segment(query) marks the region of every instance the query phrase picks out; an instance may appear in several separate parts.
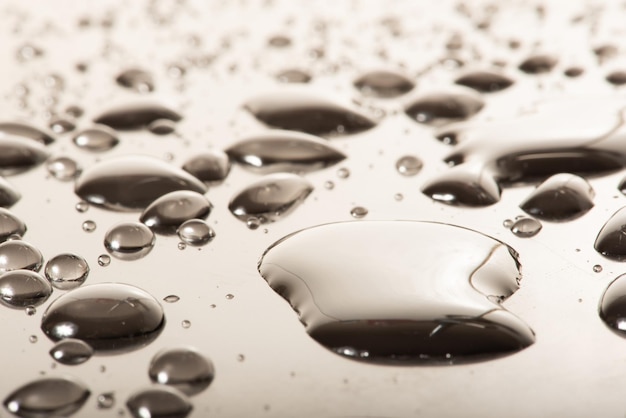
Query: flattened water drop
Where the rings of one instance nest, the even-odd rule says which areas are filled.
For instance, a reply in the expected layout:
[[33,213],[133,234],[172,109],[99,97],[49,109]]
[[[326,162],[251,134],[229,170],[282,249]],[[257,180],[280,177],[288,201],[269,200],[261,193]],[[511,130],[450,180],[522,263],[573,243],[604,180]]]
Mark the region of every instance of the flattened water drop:
[[142,210],[159,197],[173,191],[182,190],[189,190],[204,194],[207,190],[206,186],[199,180],[188,173],[156,158],[144,156],[124,156],[100,162],[85,170],[75,185],[75,193],[84,200],[96,205],[115,210]]
[[523,218],[518,219],[511,225],[510,229],[513,234],[519,237],[524,238],[528,238],[536,235],[542,228],[541,224],[537,219],[523,217]]
[[620,86],[626,84],[626,71],[622,70],[617,70],[607,74],[605,78],[607,82],[616,86]]
[[626,261],[626,239],[623,238],[626,236],[626,207],[623,207],[613,214],[607,222],[603,226],[595,240],[594,248],[605,257],[618,261]]
[[160,351],[152,359],[149,368],[149,376],[152,382],[171,386],[190,396],[200,393],[208,387],[214,378],[215,372],[212,362],[195,349],[189,348],[177,348]]
[[45,146],[35,141],[30,141],[10,135],[0,136],[0,175],[8,175],[17,174],[31,169],[37,166],[43,162],[48,158],[49,153]]
[[480,70],[466,73],[455,80],[456,84],[471,88],[482,93],[490,93],[500,91],[508,88],[514,84],[514,80],[499,72],[487,70]]
[[50,340],[57,341],[67,338],[74,338],[86,341],[95,351],[114,354],[133,350],[146,346],[160,334],[165,322],[164,314],[161,306],[155,298],[141,289],[121,283],[100,283],[81,287],[69,291],[52,302],[43,315],[41,328]]
[[48,161],[46,165],[48,172],[55,178],[62,181],[68,181],[73,179],[77,177],[80,173],[82,169],[76,161],[70,158],[66,157],[58,157]]
[[290,91],[280,91],[273,93],[260,95],[246,102],[243,106],[259,120],[270,127],[304,132],[315,135],[335,135],[339,133],[352,134],[368,130],[376,126],[376,122],[367,116],[357,111],[327,99],[310,93]]
[[549,72],[555,67],[558,62],[557,58],[555,56],[547,54],[536,54],[528,57],[520,64],[518,68],[523,72],[529,74],[540,74]]
[[22,237],[26,232],[27,228],[24,222],[17,218],[13,213],[6,209],[0,207],[0,242],[4,242],[11,237],[17,236]]
[[203,195],[194,191],[182,190],[168,193],[160,197],[150,204],[140,216],[140,221],[157,233],[166,234],[175,234],[180,226],[186,221],[192,219],[206,219],[212,210],[212,206],[208,199]]
[[286,83],[309,83],[312,79],[311,75],[307,72],[303,70],[297,69],[287,69],[276,74],[276,78],[281,82]]
[[63,417],[69,416],[79,411],[90,395],[90,392],[85,385],[73,379],[64,377],[62,378],[54,377],[56,378],[43,378],[33,381],[22,386],[10,394],[3,402],[6,409],[17,416],[24,418],[36,418],[56,416]]
[[156,135],[167,135],[175,132],[176,128],[175,122],[171,120],[167,119],[158,119],[149,124],[147,128],[152,133]]
[[0,275],[9,271],[24,269],[38,272],[41,268],[43,263],[43,257],[40,251],[32,245],[20,240],[9,240],[0,244]]
[[250,185],[238,193],[229,203],[229,209],[234,216],[245,222],[252,217],[257,218],[262,223],[275,221],[286,215],[298,206],[312,191],[314,187],[310,182],[298,175],[286,173],[276,173],[265,176],[260,180]]
[[88,344],[81,340],[73,338],[65,338],[55,344],[49,352],[52,358],[58,362],[65,365],[79,365],[89,360],[93,356],[94,352],[93,348]]
[[139,93],[146,93],[154,91],[154,80],[152,74],[145,70],[137,68],[130,68],[120,73],[116,78],[116,83],[121,86],[135,91]]
[[354,218],[359,219],[365,217],[368,213],[368,209],[364,207],[358,206],[353,208],[350,212],[351,216]]
[[176,295],[169,295],[165,297],[164,296],[163,300],[168,303],[175,303],[179,301],[180,299],[180,297]]
[[112,408],[115,404],[115,402],[116,402],[114,393],[110,392],[99,394],[97,400],[97,405],[98,409],[108,409]]
[[480,96],[476,93],[470,90],[466,91],[456,91],[424,94],[417,97],[409,103],[405,109],[406,114],[418,122],[438,126],[452,122],[469,118],[479,112],[484,106],[484,102]]
[[13,270],[0,275],[0,302],[4,305],[16,309],[22,309],[29,306],[38,306],[42,304],[49,298],[52,293],[52,288],[49,282],[39,274],[30,270]]
[[218,150],[210,150],[195,155],[185,162],[182,168],[198,179],[204,182],[208,182],[221,181],[225,179],[230,171],[231,167],[230,161],[227,154],[225,152]]
[[83,284],[89,275],[90,269],[85,259],[77,255],[68,253],[64,253],[55,256],[47,261],[44,271],[46,277],[55,288],[62,290],[68,290],[76,288]]
[[592,187],[584,178],[570,174],[556,174],[543,182],[520,204],[520,208],[529,214],[542,220],[555,221],[566,221],[578,218],[587,212],[594,206],[593,199],[595,194]]
[[13,136],[31,139],[44,145],[48,145],[55,141],[54,137],[50,134],[30,124],[19,122],[0,122],[0,137],[5,136]]
[[622,274],[609,284],[602,297],[600,302],[599,313],[600,317],[611,330],[621,336],[626,338],[626,274]]
[[361,221],[321,225],[292,234],[278,241],[265,252],[259,264],[259,271],[270,286],[293,306],[312,338],[329,349],[342,354],[345,348],[368,356],[350,357],[361,361],[378,362],[417,363],[482,360],[516,352],[534,343],[534,334],[526,324],[505,309],[501,303],[518,289],[521,276],[516,251],[501,242],[471,230],[438,223],[403,221]]
[[119,138],[117,132],[105,125],[97,125],[91,128],[85,129],[77,133],[73,138],[73,143],[78,147],[85,150],[95,152],[101,152],[109,150],[116,146],[119,142]]
[[571,67],[564,70],[564,75],[571,78],[576,78],[584,74],[585,70],[581,67]]
[[400,96],[407,93],[412,90],[415,86],[414,82],[400,72],[387,70],[379,70],[365,73],[354,81],[354,85],[363,95],[381,98],[391,98]]
[[110,254],[119,259],[126,260],[136,260],[144,257],[153,249],[155,242],[155,236],[151,229],[142,223],[134,222],[127,222],[116,225],[105,234],[104,243],[105,247]]
[[232,160],[253,171],[264,174],[280,172],[290,172],[303,173],[325,168],[345,159],[346,155],[320,138],[305,133],[277,130],[272,130],[265,133],[246,138],[229,147],[226,152]]
[[418,157],[410,155],[405,156],[401,157],[396,161],[396,169],[401,175],[406,176],[413,176],[419,173],[423,165],[422,161]]
[[160,119],[167,119],[176,122],[181,120],[182,116],[172,109],[164,105],[152,102],[142,102],[138,103],[132,103],[112,108],[102,114],[94,119],[95,123],[106,125],[114,129],[123,130],[133,130],[145,128],[153,122]]
[[180,239],[186,244],[194,246],[201,246],[205,245],[214,239],[216,235],[214,230],[208,224],[206,221],[199,219],[191,219],[186,221],[178,228],[177,233]]
[[172,388],[166,387],[156,387],[138,391],[127,400],[126,406],[134,418],[184,418],[188,416],[192,410],[193,406],[184,394]]
[[21,194],[8,182],[4,178],[0,177],[0,207],[4,208],[13,206],[16,202],[20,200]]

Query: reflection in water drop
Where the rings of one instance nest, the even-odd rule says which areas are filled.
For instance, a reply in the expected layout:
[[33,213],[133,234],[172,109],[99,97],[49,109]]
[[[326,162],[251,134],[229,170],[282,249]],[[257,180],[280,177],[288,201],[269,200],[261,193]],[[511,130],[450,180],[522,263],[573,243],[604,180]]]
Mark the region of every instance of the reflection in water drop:
[[37,342],[38,341],[38,337],[35,335],[30,335],[29,338],[29,342],[33,344]]
[[175,132],[176,128],[176,124],[172,120],[166,119],[159,119],[150,123],[147,128],[150,132],[156,135],[167,135]]
[[186,244],[194,246],[202,246],[208,243],[214,239],[216,235],[214,230],[210,227],[206,221],[199,219],[191,219],[186,221],[178,228],[177,233],[180,239]]
[[409,103],[405,110],[406,114],[418,122],[435,126],[439,126],[456,121],[470,118],[481,110],[484,106],[484,102],[478,94],[470,90],[456,91],[424,94],[419,96]]
[[519,288],[520,274],[516,251],[502,243],[474,231],[443,224],[406,221],[362,221],[321,225],[292,234],[278,241],[265,252],[259,264],[259,271],[268,284],[289,302],[298,313],[308,332],[314,339],[331,350],[348,347],[359,352],[368,352],[367,358],[357,357],[360,361],[413,363],[463,361],[488,358],[513,353],[534,343],[534,334],[526,324],[503,308],[501,303]]
[[415,156],[409,155],[401,157],[396,161],[396,168],[399,173],[405,176],[413,176],[419,173],[423,165],[421,160]]
[[520,64],[518,68],[523,72],[530,74],[538,74],[550,72],[558,62],[557,58],[551,55],[545,54],[537,54],[531,56],[527,58]]
[[64,294],[51,303],[43,315],[41,327],[50,340],[57,341],[67,338],[75,338],[85,341],[97,352],[117,353],[130,351],[147,345],[159,335],[165,323],[164,313],[156,299],[144,291],[129,285],[117,283],[100,283],[77,288]]
[[334,182],[330,181],[325,181],[324,184],[324,188],[328,189],[326,190],[330,190],[334,189],[335,185]]
[[108,252],[115,257],[122,260],[136,260],[145,256],[151,251],[155,243],[155,235],[146,225],[136,222],[128,222],[119,224],[112,228],[105,234],[104,245]]
[[73,179],[79,175],[81,171],[80,167],[76,161],[70,158],[66,157],[58,157],[47,161],[46,167],[49,173],[55,178],[62,181],[68,181]]
[[107,151],[115,147],[120,141],[117,132],[105,125],[97,125],[91,128],[85,129],[77,133],[72,139],[74,144],[81,149],[94,152],[102,152]]
[[25,308],[25,312],[28,316],[32,316],[36,314],[36,308],[33,306],[26,306]]
[[105,393],[101,393],[97,398],[97,405],[98,409],[108,409],[112,408],[115,404],[115,396],[113,392],[109,392]]
[[168,303],[174,303],[179,301],[180,299],[180,297],[176,295],[169,295],[165,297],[164,296],[163,300]]
[[289,213],[299,205],[313,191],[313,185],[301,176],[285,173],[276,173],[265,176],[260,180],[250,185],[238,193],[229,203],[229,209],[234,216],[245,222],[251,217],[256,217],[262,223],[275,221]]
[[14,236],[23,237],[27,230],[26,225],[11,212],[8,210],[0,207],[0,242],[6,241],[9,237]]
[[552,176],[539,185],[536,190],[518,206],[527,213],[543,220],[556,221],[565,221],[574,219],[579,217],[586,213],[594,206],[593,202],[594,192],[592,187],[584,178],[570,174],[557,174]]
[[350,212],[351,216],[358,219],[365,217],[368,213],[368,209],[360,206],[358,206],[353,208]]
[[208,190],[204,184],[188,173],[156,158],[145,156],[122,156],[97,163],[85,170],[80,178],[76,181],[75,192],[78,196],[95,205],[114,210],[134,210],[143,209],[156,199],[170,192],[180,190],[190,190],[203,194]]
[[71,120],[64,118],[59,117],[55,117],[49,122],[49,126],[52,131],[57,134],[60,134],[72,131],[77,127]]
[[252,216],[246,219],[246,225],[250,230],[254,230],[258,229],[261,224],[261,221],[256,217]]
[[595,273],[599,273],[602,272],[603,268],[601,265],[597,264],[593,266],[593,270]]
[[232,160],[253,171],[264,174],[279,172],[288,172],[303,173],[324,168],[333,165],[346,158],[345,154],[328,144],[328,142],[312,135],[296,132],[277,130],[272,130],[265,133],[243,139],[230,147],[225,151]]
[[89,208],[89,203],[85,201],[79,201],[75,206],[76,211],[80,213],[85,213]]
[[339,178],[344,179],[348,178],[350,175],[350,171],[348,168],[342,167],[337,170],[337,173],[336,173]]
[[51,258],[46,264],[44,272],[46,277],[55,288],[62,290],[68,290],[73,289],[83,284],[88,276],[90,271],[88,264],[84,258],[74,254],[64,253]]
[[111,261],[111,259],[109,255],[103,254],[98,257],[97,261],[100,266],[105,267],[109,265]]
[[465,74],[455,80],[456,84],[468,87],[483,93],[488,93],[500,91],[506,89],[514,84],[514,80],[498,72],[492,71],[483,70],[479,71],[473,71]]
[[379,71],[372,71],[364,74],[355,80],[353,84],[363,95],[381,98],[391,98],[400,96],[407,93],[412,90],[415,86],[414,82],[404,75],[398,72],[385,70]]
[[68,378],[42,378],[22,386],[10,394],[3,402],[7,410],[20,417],[26,418],[60,416],[70,416],[79,410],[90,396],[90,391],[81,383],[75,380]]
[[276,78],[281,82],[286,83],[309,83],[312,79],[311,75],[307,72],[303,70],[297,69],[287,69],[276,74]]
[[226,294],[225,297],[227,300],[231,300],[234,299],[234,295],[232,294]]
[[38,272],[41,268],[43,263],[43,257],[40,251],[31,245],[21,240],[8,240],[0,245],[0,275],[9,271],[24,269]]
[[510,229],[513,234],[517,236],[522,238],[526,238],[534,236],[543,228],[541,224],[537,219],[523,217],[523,218],[518,219],[511,225]]
[[35,141],[31,141],[25,140],[16,136],[0,136],[0,175],[12,175],[27,171],[37,166],[45,161],[49,155],[48,151],[45,146]]
[[81,340],[73,338],[65,338],[55,344],[49,352],[53,359],[62,364],[67,365],[79,365],[89,360],[95,352],[88,344]]
[[22,309],[29,306],[38,306],[42,304],[49,298],[52,293],[52,288],[49,282],[39,274],[30,270],[13,270],[3,273],[0,277],[0,302],[4,305],[16,309]]
[[206,182],[220,181],[225,179],[230,171],[231,165],[228,156],[225,152],[217,150],[209,150],[195,155],[186,162],[185,163],[182,168],[189,173],[201,181]]
[[55,141],[54,137],[42,130],[30,124],[18,122],[0,122],[0,137],[11,136],[21,137],[31,139],[44,145],[48,145]]
[[97,226],[97,225],[94,221],[90,220],[86,220],[88,221],[84,221],[82,225],[82,229],[86,232],[92,232],[96,230]]
[[149,377],[153,382],[171,386],[190,396],[200,393],[209,386],[214,377],[215,373],[213,364],[205,357],[196,350],[189,348],[179,348],[160,351],[152,359],[149,368]]
[[121,86],[135,91],[139,93],[146,93],[154,91],[154,81],[151,73],[141,69],[135,68],[131,68],[120,73],[116,78],[116,83]]
[[622,337],[626,337],[626,274],[622,274],[609,284],[602,297],[600,303],[599,314],[601,318],[610,329]]
[[112,108],[95,118],[94,122],[100,124],[106,125],[114,129],[123,130],[133,130],[145,128],[151,123],[160,119],[167,119],[176,122],[180,121],[182,117],[179,113],[163,105],[156,103],[149,102],[147,103],[132,103]]
[[193,191],[183,190],[168,193],[160,197],[150,204],[140,216],[140,221],[157,233],[166,234],[175,234],[180,226],[186,221],[192,219],[206,219],[212,210],[212,205],[204,195]]
[[626,240],[623,239],[626,233],[626,207],[623,207],[613,214],[609,220],[604,225],[597,236],[594,244],[594,248],[605,257],[618,261],[622,261],[626,260]]
[[174,418],[184,418],[189,415],[193,407],[185,395],[173,388],[165,387],[156,387],[138,391],[131,396],[127,401],[126,406],[134,418],[153,418],[161,417]]

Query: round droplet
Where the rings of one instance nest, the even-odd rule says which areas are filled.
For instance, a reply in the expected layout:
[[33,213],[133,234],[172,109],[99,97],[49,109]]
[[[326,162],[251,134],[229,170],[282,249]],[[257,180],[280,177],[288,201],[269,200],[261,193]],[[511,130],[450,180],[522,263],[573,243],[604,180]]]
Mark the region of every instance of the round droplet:
[[190,328],[191,324],[192,323],[188,320],[184,320],[181,322],[181,326],[186,329]]
[[88,276],[90,271],[89,266],[85,259],[77,255],[65,253],[54,257],[47,262],[44,271],[46,277],[55,288],[62,290],[68,290],[73,289],[83,284]]
[[357,206],[358,207],[354,207],[350,212],[351,216],[358,219],[365,217],[368,213],[368,211],[367,209],[363,207]]
[[245,360],[245,356],[242,354],[238,354],[237,357],[237,361],[242,362],[246,361]]
[[25,308],[25,312],[28,316],[32,316],[36,314],[36,309],[34,306],[30,305]]
[[22,309],[28,306],[38,306],[44,303],[52,293],[52,286],[39,274],[30,270],[13,270],[3,273],[0,277],[0,302],[4,305],[16,309]]
[[198,179],[204,182],[211,182],[224,180],[227,176],[231,168],[231,164],[228,156],[225,152],[217,150],[210,150],[195,155],[186,162],[185,163],[182,168],[189,173]]
[[503,222],[503,226],[508,229],[510,229],[512,226],[514,222],[513,220],[509,219],[505,219]]
[[78,147],[85,150],[95,152],[102,152],[107,151],[115,147],[120,142],[117,132],[107,126],[102,125],[98,125],[91,128],[83,130],[76,134],[73,139],[73,143]]
[[9,240],[1,244],[0,245],[0,275],[9,271],[23,269],[35,271],[39,271],[41,269],[43,262],[43,257],[40,251],[31,245],[18,239],[19,240]]
[[75,105],[69,105],[69,106],[65,108],[65,114],[72,117],[73,118],[79,118],[84,114],[84,110],[82,107]]
[[72,131],[77,127],[71,120],[65,118],[55,117],[50,121],[49,126],[52,131],[57,134],[60,134]]
[[328,190],[330,190],[334,189],[335,183],[331,181],[325,181],[324,183],[324,187]]
[[395,71],[383,70],[367,72],[353,82],[354,86],[365,96],[384,98],[391,98],[400,96],[407,93],[412,90],[415,86],[414,82],[405,75]]
[[396,168],[399,173],[405,176],[413,176],[419,173],[422,168],[423,164],[421,160],[413,155],[407,155],[400,158],[396,161]]
[[23,45],[18,48],[16,54],[16,58],[21,62],[26,62],[41,56],[44,54],[44,51],[39,47],[29,43]]
[[92,232],[96,230],[97,226],[97,225],[94,221],[90,220],[86,220],[88,221],[84,221],[82,225],[82,229],[86,232]]
[[350,170],[347,168],[343,167],[337,170],[337,176],[342,179],[345,179],[349,177],[350,175]]
[[38,337],[35,335],[30,335],[29,338],[29,342],[34,344],[35,343],[38,341]]
[[510,228],[511,232],[517,236],[522,238],[526,238],[531,237],[535,235],[540,231],[542,227],[541,223],[537,220],[532,218],[521,218],[514,222]]
[[0,242],[6,241],[9,237],[13,236],[17,236],[21,237],[25,234],[27,229],[25,224],[12,213],[8,210],[0,207]]
[[43,315],[41,328],[50,340],[57,341],[67,338],[74,338],[82,340],[88,344],[97,352],[119,353],[133,350],[145,346],[151,342],[160,334],[165,322],[163,310],[157,300],[146,292],[133,286],[119,283],[100,283],[74,289],[61,296],[51,303]]
[[4,405],[8,411],[20,417],[25,418],[61,416],[70,416],[79,410],[90,396],[90,391],[81,383],[75,380],[68,378],[44,378],[31,382],[19,388],[10,394],[4,401]]
[[145,225],[138,222],[129,222],[119,224],[111,229],[105,234],[104,245],[108,252],[116,258],[124,260],[135,260],[143,257],[151,251],[155,243],[155,234]]
[[85,201],[79,201],[75,206],[76,211],[77,211],[80,213],[85,213],[89,208],[89,203]]
[[149,367],[149,377],[155,383],[163,384],[171,386],[190,396],[197,394],[206,389],[210,384],[214,377],[215,373],[213,364],[204,356],[194,349],[186,348],[162,350],[154,356]]
[[246,225],[250,230],[254,230],[258,229],[261,224],[261,221],[256,217],[249,217],[246,221]]
[[81,171],[80,167],[76,161],[70,158],[66,157],[57,157],[48,161],[46,166],[49,173],[55,178],[62,181],[67,181],[71,180],[75,178],[79,175]]
[[599,273],[602,272],[603,268],[601,265],[597,264],[593,266],[593,270],[595,273]]
[[93,347],[81,340],[72,338],[65,338],[55,344],[49,352],[53,359],[62,364],[67,365],[79,365],[89,360],[94,353]]
[[111,259],[109,255],[103,254],[98,257],[97,261],[100,266],[105,267],[109,265],[111,261]]
[[169,295],[165,297],[164,296],[163,300],[168,303],[175,303],[179,301],[180,299],[180,297],[176,295]]
[[97,398],[97,405],[98,409],[108,409],[112,408],[115,404],[115,396],[113,392],[108,392],[104,393],[101,393]]
[[172,133],[176,131],[176,126],[175,122],[169,119],[157,119],[149,124],[147,128],[152,133],[156,135],[167,135]]
[[116,80],[117,84],[128,89],[130,89],[140,93],[146,93],[154,91],[154,82],[152,74],[144,70],[135,68],[131,68],[124,71],[117,76]]
[[163,386],[165,387],[158,387],[142,390],[135,393],[128,399],[126,405],[134,418],[156,418],[160,417],[177,418],[184,418],[188,416],[193,408],[187,397],[176,389]]
[[185,190],[179,190],[164,195],[152,202],[143,212],[140,217],[140,221],[157,233],[166,234],[175,234],[182,224],[189,220],[196,219],[206,219],[212,210],[212,205],[204,195],[193,191]]
[[187,245],[185,242],[180,242],[177,244],[177,248],[182,251],[186,249]]
[[202,246],[213,240],[215,236],[215,231],[210,227],[206,221],[199,219],[190,219],[182,224],[177,231],[179,238],[186,244],[194,246]]

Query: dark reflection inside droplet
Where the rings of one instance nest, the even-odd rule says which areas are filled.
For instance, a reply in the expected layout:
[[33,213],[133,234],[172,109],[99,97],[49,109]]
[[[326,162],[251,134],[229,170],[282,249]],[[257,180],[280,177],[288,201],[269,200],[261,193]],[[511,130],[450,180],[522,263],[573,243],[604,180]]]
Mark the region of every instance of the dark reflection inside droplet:
[[605,257],[618,261],[626,261],[626,233],[626,207],[623,207],[613,214],[610,218],[604,225],[597,236],[595,241],[594,248]]
[[584,178],[570,174],[555,174],[538,186],[536,190],[520,204],[520,208],[529,214],[543,220],[556,221],[565,221],[575,219],[581,216],[587,212],[594,206],[593,202],[594,192],[591,186]]
[[622,70],[616,70],[606,75],[605,79],[610,83],[617,86],[622,86],[620,85],[626,84],[626,71]]
[[16,415],[23,418],[62,417],[70,416],[80,410],[90,395],[90,391],[81,383],[73,379],[53,377],[51,378],[43,378],[31,382],[22,386],[10,394],[4,401],[4,405],[7,410]]
[[150,388],[136,392],[127,400],[126,406],[134,418],[155,418],[159,417],[166,418],[185,418],[191,413],[193,406],[185,395],[175,389],[167,387]]
[[474,92],[469,91],[467,92],[452,92],[430,93],[419,96],[408,105],[405,110],[406,114],[418,122],[437,126],[439,125],[469,118],[479,112],[484,107],[484,101]]
[[155,237],[153,232],[144,224],[137,222],[125,222],[117,225],[112,228],[105,233],[104,245],[108,252],[115,257],[122,260],[136,260],[144,257],[153,249],[155,242]]
[[365,73],[354,81],[354,85],[363,95],[382,98],[391,98],[400,96],[407,93],[412,90],[415,86],[414,82],[404,75],[399,72],[387,70],[379,70]]
[[200,393],[208,387],[213,379],[215,373],[213,364],[204,356],[194,349],[186,348],[175,348],[161,351],[154,356],[149,367],[149,377],[153,382],[171,386],[190,396]]
[[192,219],[206,219],[212,210],[212,205],[205,196],[199,193],[185,190],[186,191],[175,191],[162,196],[150,204],[140,216],[140,221],[157,233],[166,234],[175,234],[179,226],[186,221]]
[[514,84],[514,80],[496,71],[482,70],[480,71],[474,71],[466,73],[455,80],[456,84],[468,87],[483,93],[488,93],[500,91],[506,89]]
[[145,128],[151,123],[160,119],[167,119],[176,122],[181,120],[182,116],[172,109],[157,103],[148,102],[146,103],[133,103],[112,108],[102,114],[94,119],[95,123],[106,125],[114,129],[123,130],[132,130]]

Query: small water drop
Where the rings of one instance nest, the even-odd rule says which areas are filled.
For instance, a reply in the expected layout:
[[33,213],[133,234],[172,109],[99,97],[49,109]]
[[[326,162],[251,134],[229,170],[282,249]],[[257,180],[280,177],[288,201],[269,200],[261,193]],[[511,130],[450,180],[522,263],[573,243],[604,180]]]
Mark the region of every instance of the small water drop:
[[537,54],[531,56],[527,58],[520,64],[518,68],[523,72],[529,74],[540,74],[549,72],[555,67],[558,62],[557,58],[551,55],[545,54]]
[[166,135],[174,133],[176,130],[176,126],[175,122],[169,119],[158,119],[148,124],[147,128],[150,132],[156,135]]
[[81,149],[93,152],[102,152],[107,151],[117,146],[120,141],[117,132],[105,125],[96,125],[96,126],[80,131],[74,136],[72,140],[75,145]]
[[396,162],[396,169],[401,175],[406,176],[413,176],[419,173],[423,167],[423,163],[418,157],[410,155],[406,155],[399,158]]
[[358,207],[354,207],[350,212],[351,216],[357,219],[363,218],[364,217],[368,214],[368,210],[367,209],[363,207],[357,206]]
[[75,208],[77,212],[81,213],[85,213],[89,208],[89,203],[85,201],[82,200],[77,203],[76,202]]
[[230,300],[234,299],[234,295],[229,293],[230,294],[228,294],[224,297],[228,300]]
[[112,108],[102,114],[94,119],[95,123],[106,125],[114,129],[123,130],[134,130],[144,128],[156,120],[163,119],[168,119],[177,122],[183,119],[181,115],[172,109],[158,103],[146,102],[138,102]]
[[445,92],[439,92],[423,94],[415,98],[405,109],[406,114],[418,122],[435,126],[443,125],[452,122],[467,119],[473,116],[481,110],[485,104],[482,98],[475,92],[468,89]]
[[276,74],[277,80],[283,83],[309,83],[312,79],[311,75],[307,72],[303,70],[299,69],[287,69]]
[[514,221],[510,219],[505,219],[502,224],[505,228],[510,229],[514,223]]
[[73,118],[80,118],[84,113],[84,109],[81,107],[77,105],[69,105],[64,109],[65,114]]
[[48,160],[46,167],[49,173],[55,178],[62,181],[68,181],[72,180],[78,176],[81,172],[81,168],[76,161],[68,157],[58,157],[53,159]]
[[186,190],[179,190],[163,195],[150,204],[143,212],[140,217],[140,221],[157,233],[166,234],[175,234],[182,224],[193,219],[206,219],[212,210],[212,205],[204,195],[197,192]]
[[77,255],[68,253],[64,253],[51,258],[46,264],[44,271],[46,277],[55,288],[62,290],[68,290],[76,288],[83,284],[89,275],[90,269],[88,264],[85,259]]
[[238,354],[237,357],[237,361],[242,362],[246,361],[245,360],[245,356],[242,354]]
[[338,178],[344,179],[348,178],[350,175],[350,170],[347,168],[343,167],[339,169],[338,169],[336,173]]
[[39,338],[35,335],[30,335],[29,338],[29,342],[33,344],[37,343],[38,339]]
[[154,81],[151,73],[141,69],[135,68],[130,68],[120,73],[116,78],[116,83],[121,86],[135,91],[139,93],[148,93],[154,91]]
[[43,50],[37,46],[29,43],[22,45],[17,49],[16,56],[17,60],[21,62],[26,62],[39,57],[45,54]]
[[107,393],[102,393],[98,395],[97,400],[97,408],[100,409],[108,409],[112,408],[115,404],[116,400],[115,401],[115,396],[113,392],[105,392]]
[[104,245],[108,252],[115,257],[122,260],[136,260],[145,256],[153,249],[155,242],[155,235],[146,225],[136,222],[126,222],[117,225],[105,233]]
[[515,221],[510,228],[511,232],[515,235],[522,238],[526,238],[534,236],[542,229],[541,223],[537,220],[532,218],[528,218],[524,217]]
[[514,84],[514,80],[496,71],[480,70],[482,71],[473,71],[465,74],[455,80],[456,84],[471,88],[482,93],[488,93],[497,92],[508,88]]
[[256,217],[252,216],[246,219],[246,225],[250,230],[254,230],[258,229],[261,224],[261,221]]
[[612,72],[608,74],[607,74],[605,78],[607,82],[616,86],[620,86],[626,84],[626,71],[622,70],[616,70]]
[[68,119],[60,117],[55,117],[49,122],[49,126],[52,131],[57,134],[61,134],[69,132],[75,130],[76,126],[74,122]]
[[26,312],[27,316],[31,316],[35,315],[37,311],[35,307],[31,305],[30,305],[25,308],[25,314]]
[[111,259],[109,255],[103,254],[98,257],[97,261],[99,266],[105,267],[109,265],[111,261]]
[[599,273],[602,272],[603,268],[601,265],[597,264],[593,266],[593,270],[595,273]]
[[212,241],[215,236],[215,231],[210,227],[206,221],[199,219],[191,219],[181,224],[177,231],[179,238],[186,244],[194,246],[202,246]]
[[86,232],[92,232],[96,230],[97,226],[97,225],[94,221],[90,220],[85,220],[82,225],[82,229]]
[[126,405],[134,418],[155,418],[160,417],[185,418],[191,413],[193,406],[184,394],[173,388],[164,386],[150,388],[136,392],[127,400]]
[[73,379],[67,378],[44,378],[33,381],[22,386],[7,396],[3,403],[7,410],[20,417],[25,418],[59,416],[70,416],[79,410],[90,396],[90,391],[81,383]]
[[11,270],[0,275],[0,302],[4,305],[16,309],[22,309],[31,306],[38,306],[42,304],[49,298],[52,293],[52,288],[49,282],[39,274],[30,270]]
[[165,297],[164,296],[163,300],[168,303],[175,303],[179,301],[180,299],[180,297],[176,295],[169,295]]
[[402,73],[395,71],[383,70],[373,71],[364,74],[355,80],[353,84],[364,96],[368,96],[380,98],[391,98],[400,96],[407,93],[412,90],[415,86],[414,82]]
[[181,326],[185,329],[187,329],[191,327],[191,322],[188,320],[184,320],[181,322]]
[[585,70],[581,67],[571,67],[564,70],[564,75],[571,78],[576,78],[584,74]]
[[273,47],[280,48],[284,48],[290,46],[292,42],[290,37],[283,35],[274,35],[269,38],[267,42],[268,42],[268,45]]
[[89,360],[94,353],[93,347],[81,340],[73,338],[65,338],[55,344],[49,352],[53,359],[62,364],[67,365],[79,365]]
[[160,351],[152,359],[149,368],[149,377],[153,382],[170,386],[176,388],[186,395],[191,396],[200,393],[208,387],[214,378],[215,372],[213,364],[204,356],[194,349],[188,348],[178,348]]
[[335,185],[334,182],[329,180],[324,182],[324,188],[328,189],[326,190],[330,190],[334,189]]
[[394,194],[394,200],[398,201],[402,201],[404,198],[403,194],[399,193],[395,193],[397,194]]

